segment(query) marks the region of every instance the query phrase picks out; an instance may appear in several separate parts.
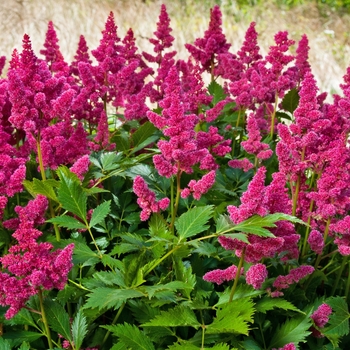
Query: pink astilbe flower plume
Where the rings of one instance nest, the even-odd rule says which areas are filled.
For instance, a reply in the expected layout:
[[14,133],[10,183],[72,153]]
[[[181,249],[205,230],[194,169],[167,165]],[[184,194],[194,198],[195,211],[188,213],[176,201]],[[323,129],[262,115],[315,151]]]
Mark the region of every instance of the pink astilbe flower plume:
[[231,45],[227,43],[226,38],[222,30],[222,14],[218,4],[210,10],[210,20],[208,29],[205,32],[203,38],[197,38],[194,43],[194,45],[190,44],[185,44],[185,46],[197,62],[201,64],[203,70],[209,72],[213,75],[218,55],[227,53]]
[[50,290],[54,288],[62,290],[66,284],[69,271],[72,267],[72,256],[74,244],[70,244],[63,249],[53,250],[52,244],[45,242],[40,243],[36,241],[43,233],[34,227],[41,224],[45,221],[44,215],[48,206],[48,202],[45,196],[39,195],[33,200],[29,201],[27,207],[16,207],[15,210],[19,216],[16,222],[17,226],[13,236],[19,243],[9,248],[8,254],[0,258],[3,270],[0,274],[0,305],[9,307],[5,315],[7,319],[11,318],[16,315],[29,299],[32,296],[37,294],[40,289]]
[[191,193],[193,196],[196,200],[200,200],[201,196],[206,193],[207,193],[210,188],[214,185],[215,181],[215,172],[216,171],[212,170],[201,178],[201,179],[197,181],[195,180],[191,180],[188,185],[188,188],[183,189],[181,193],[181,197],[184,198],[188,197]]
[[186,114],[187,107],[182,98],[183,94],[180,83],[178,73],[175,66],[171,68],[165,82],[165,98],[158,103],[163,109],[161,115],[151,111],[147,112],[147,117],[155,126],[163,131],[163,134],[170,140],[160,140],[157,144],[162,154],[155,155],[153,158],[154,165],[161,176],[170,177],[180,172],[192,173],[194,164],[199,163],[201,169],[213,170],[207,167],[208,163],[212,167],[213,163],[207,158],[213,159],[208,149],[198,148],[197,140],[195,138],[196,134],[194,130],[195,126],[198,121],[198,116],[191,114]]
[[[223,270],[219,269],[213,270],[207,273],[203,276],[204,281],[215,283],[219,285],[226,281],[230,281],[233,280],[236,276],[237,272],[237,268],[234,264],[226,269]],[[241,270],[241,275],[243,272],[243,267]]]
[[266,267],[264,264],[258,263],[259,264],[252,265],[248,270],[246,273],[246,283],[252,285],[254,289],[260,289],[263,283],[267,277],[268,276],[268,272]]
[[321,329],[328,323],[330,315],[331,315],[333,310],[332,309],[328,304],[324,303],[322,303],[317,309],[310,317],[313,321],[315,326],[311,328],[312,332],[312,335],[317,338],[321,338],[325,336],[318,330]]
[[141,209],[140,217],[142,221],[146,221],[150,217],[151,213],[155,213],[161,211],[159,210],[164,210],[169,206],[170,202],[169,198],[164,198],[158,201],[156,200],[156,196],[154,192],[149,189],[148,186],[142,177],[138,175],[135,178],[133,184],[133,192],[138,196],[137,202]]
[[70,68],[72,74],[76,76],[79,76],[79,72],[78,67],[79,62],[84,62],[90,64],[92,64],[92,60],[90,59],[89,50],[85,37],[82,35],[80,35],[80,40],[79,38],[78,46],[74,59],[71,63]]
[[60,52],[60,48],[58,44],[59,41],[52,21],[49,21],[44,45],[45,49],[40,50],[40,53],[45,56],[45,59],[49,67],[51,72],[57,73],[67,76],[69,73],[69,66],[64,60],[62,53]]

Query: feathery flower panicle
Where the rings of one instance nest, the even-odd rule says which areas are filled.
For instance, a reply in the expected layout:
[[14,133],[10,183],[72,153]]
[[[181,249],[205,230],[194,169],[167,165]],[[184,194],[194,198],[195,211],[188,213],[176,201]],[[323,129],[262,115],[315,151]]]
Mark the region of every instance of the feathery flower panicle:
[[203,38],[197,38],[194,43],[194,45],[190,44],[184,44],[187,49],[197,62],[200,62],[203,70],[209,72],[213,74],[218,55],[227,53],[231,45],[227,43],[226,38],[222,30],[222,14],[218,4],[210,10],[210,20],[208,29],[205,32]]
[[312,230],[310,233],[307,241],[311,249],[312,250],[317,254],[322,254],[323,249],[325,244],[324,243],[324,239],[322,233],[317,230]]
[[78,67],[79,62],[84,62],[91,65],[92,64],[92,60],[90,59],[89,50],[86,40],[84,36],[85,35],[80,35],[78,46],[74,59],[71,63],[70,68],[71,74],[72,74],[78,77],[79,76],[79,72]]
[[249,171],[250,169],[254,168],[254,164],[250,162],[247,158],[242,158],[244,159],[238,159],[230,160],[228,163],[229,166],[233,168],[236,168],[241,169],[245,172]]
[[324,303],[322,304],[321,304],[315,312],[310,316],[314,322],[315,326],[319,327],[317,328],[322,328],[326,325],[329,320],[329,316],[331,315],[332,311],[332,309],[328,304]]
[[310,48],[308,45],[308,39],[306,35],[304,34],[301,39],[298,43],[298,46],[296,50],[295,65],[297,69],[299,80],[301,82],[304,78],[306,73],[311,71],[311,67],[308,61],[308,56]]
[[273,287],[276,288],[276,291],[272,292],[270,296],[274,297],[283,295],[282,289],[288,289],[291,284],[297,283],[302,279],[311,274],[314,272],[314,267],[307,265],[303,265],[298,267],[291,270],[290,270],[289,274],[284,276],[282,275],[278,276],[273,283]]
[[339,220],[333,223],[331,223],[329,228],[332,235],[336,237],[334,240],[334,243],[337,244],[339,253],[343,256],[349,256],[350,254],[350,216],[346,215],[346,216]]
[[268,276],[268,272],[266,267],[264,264],[258,263],[259,264],[252,265],[248,270],[246,273],[246,280],[247,284],[252,285],[254,289],[260,289],[263,283],[267,277]]
[[66,284],[68,274],[73,265],[72,262],[72,256],[74,244],[70,244],[63,249],[53,250],[53,245],[47,242],[38,243],[37,240],[43,233],[34,227],[41,224],[46,220],[44,216],[48,206],[48,200],[43,195],[39,195],[33,200],[29,201],[26,207],[16,207],[15,210],[19,216],[17,220],[17,226],[13,236],[19,243],[9,248],[8,253],[0,259],[4,271],[0,273],[0,305],[9,307],[5,315],[7,319],[11,318],[23,308],[30,297],[38,293],[41,288],[48,290],[55,288],[62,290]]
[[181,75],[181,84],[188,107],[188,112],[198,114],[198,111],[201,110],[202,105],[209,105],[213,98],[208,92],[204,85],[205,85],[201,74],[200,68],[198,63],[193,61],[192,59],[188,59],[186,63],[184,60],[178,60],[176,64],[178,70]]
[[198,132],[196,137],[198,145],[198,148],[208,149],[211,153],[222,157],[231,151],[231,147],[229,145],[231,144],[231,140],[225,140],[223,136],[218,133],[218,128],[210,125],[208,132],[200,131]]
[[45,61],[47,62],[51,72],[57,73],[57,76],[61,75],[68,76],[69,74],[69,65],[65,62],[58,43],[59,41],[52,21],[49,21],[44,45],[45,49],[40,50],[40,54],[45,55]]
[[[165,98],[158,104],[163,108],[161,116],[152,111],[147,111],[147,117],[157,128],[162,130],[164,135],[170,140],[160,140],[157,145],[162,153],[153,157],[154,165],[161,176],[171,177],[179,172],[192,173],[194,165],[199,163],[202,170],[212,170],[213,162],[215,163],[212,156],[207,149],[200,149],[195,138],[196,134],[194,130],[195,126],[198,121],[198,116],[191,114],[186,114],[187,107],[182,98],[183,94],[180,83],[178,73],[175,66],[171,68],[165,82]],[[210,160],[214,161],[208,162]]]
[[156,74],[153,83],[155,87],[150,92],[150,99],[152,103],[160,101],[163,97],[165,88],[163,85],[170,69],[175,63],[174,57],[177,52],[175,51],[167,51],[166,49],[170,49],[175,38],[170,34],[172,30],[170,26],[170,19],[166,10],[166,6],[162,4],[158,22],[157,23],[157,30],[154,32],[155,38],[149,39],[150,43],[154,46],[153,51],[156,53],[153,55],[143,51],[142,55],[148,62],[157,64]]
[[[226,281],[230,281],[234,279],[236,277],[237,271],[237,266],[233,265],[223,270],[219,269],[213,270],[207,273],[203,276],[203,279],[208,282],[215,283],[219,285]],[[242,268],[240,273],[242,274],[244,270]]]
[[75,161],[74,164],[70,167],[70,171],[76,174],[81,181],[83,180],[85,174],[87,173],[90,163],[89,155],[84,155]]
[[93,142],[90,143],[90,147],[95,151],[99,151],[103,149],[106,150],[111,151],[115,148],[115,144],[110,143],[109,139],[110,137],[108,121],[107,115],[105,111],[102,111],[100,119],[97,128],[97,132]]
[[265,160],[271,157],[273,152],[270,148],[269,150],[269,145],[261,142],[262,137],[259,130],[257,121],[255,119],[254,114],[251,114],[248,119],[246,128],[248,132],[248,140],[241,142],[242,147],[244,148],[246,152],[250,154],[254,154],[258,159]]
[[201,178],[201,179],[197,181],[195,180],[191,180],[188,184],[188,188],[183,189],[181,193],[181,197],[184,198],[188,197],[191,193],[196,200],[200,200],[201,196],[209,191],[210,188],[214,185],[215,181],[215,172],[216,171],[212,170]]
[[260,167],[249,184],[246,192],[242,194],[241,200],[241,204],[238,208],[231,205],[227,207],[231,220],[236,224],[247,219],[252,216],[256,214],[261,216],[265,216],[268,212],[268,209],[263,205],[264,201],[265,193],[265,188],[264,184],[265,180],[266,168],[264,167]]
[[102,38],[98,47],[90,52],[95,57],[101,68],[105,72],[109,71],[113,74],[120,70],[125,60],[121,57],[120,52],[121,46],[117,43],[121,41],[117,34],[117,27],[115,23],[114,16],[113,12],[111,11],[106,21],[104,30],[102,32]]
[[237,53],[241,63],[245,65],[246,69],[252,66],[257,62],[262,59],[262,55],[259,53],[260,49],[257,40],[258,34],[255,28],[256,24],[255,22],[252,22],[246,32],[244,41],[241,48]]
[[142,221],[146,221],[150,217],[151,213],[155,213],[161,211],[159,210],[164,210],[169,206],[170,202],[169,198],[164,198],[156,202],[156,196],[154,192],[149,189],[145,181],[140,175],[135,177],[133,184],[133,190],[137,197],[138,197],[137,202],[141,209],[140,217]]
[[[41,130],[41,135],[40,145],[41,147],[43,164],[44,168],[56,169],[60,165],[71,165],[79,158],[89,153],[87,134],[82,124],[79,122],[75,128],[69,121],[63,121],[45,128]],[[28,138],[31,149],[36,150],[36,140],[32,135],[28,135]]]

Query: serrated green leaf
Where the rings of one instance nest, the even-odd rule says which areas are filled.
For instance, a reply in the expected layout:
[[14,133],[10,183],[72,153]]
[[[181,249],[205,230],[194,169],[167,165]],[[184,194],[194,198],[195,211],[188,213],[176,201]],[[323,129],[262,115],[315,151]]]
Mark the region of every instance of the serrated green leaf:
[[9,342],[2,336],[1,338],[0,336],[0,349],[3,350],[11,350],[11,347]]
[[275,223],[282,220],[286,220],[291,222],[306,225],[303,221],[293,216],[287,214],[281,213],[273,213],[275,214],[270,214],[263,217],[259,216],[260,215],[255,215],[232,227],[232,230],[244,232],[260,236],[261,237],[275,237],[269,230],[264,227],[268,227],[272,228],[277,227]]
[[325,327],[322,331],[323,334],[327,336],[335,336],[340,337],[349,334],[349,321],[350,315],[348,310],[348,306],[346,302],[343,298],[339,297],[332,297],[328,299],[327,298],[326,303],[332,307],[332,314],[331,314],[328,322],[329,326]]
[[84,221],[86,221],[87,207],[87,195],[84,191],[77,176],[73,173],[65,166],[58,167],[57,174],[60,179],[60,186],[58,190],[58,198],[63,208],[71,212],[77,216]]
[[72,230],[77,229],[86,229],[86,227],[83,223],[71,216],[67,215],[63,215],[56,217],[48,220],[46,221],[55,224],[59,225],[58,226],[67,228]]
[[254,305],[250,298],[246,298],[244,299],[234,300],[229,303],[223,305],[218,308],[216,317],[213,322],[206,327],[206,331],[208,334],[223,333],[235,333],[248,335],[249,327],[248,323],[253,323]]
[[83,313],[81,309],[77,312],[77,313],[72,323],[72,334],[74,345],[76,349],[80,349],[80,348],[87,333],[87,323],[86,318]]
[[276,329],[273,335],[269,348],[278,348],[283,346],[289,343],[294,343],[298,344],[300,342],[305,342],[307,337],[311,333],[309,330],[312,325],[310,317],[304,316],[298,316],[291,319],[287,320],[284,324]]
[[36,194],[41,194],[54,201],[58,202],[58,200],[56,194],[54,190],[54,186],[56,189],[59,185],[59,182],[53,179],[41,180],[34,178],[33,181],[33,185],[32,189],[35,193]]
[[195,207],[189,210],[180,216],[175,222],[175,226],[177,230],[179,237],[180,241],[198,234],[204,231],[209,227],[206,223],[212,218],[214,208],[211,204],[207,206],[199,207]]
[[86,244],[79,242],[74,242],[75,245],[73,253],[73,263],[75,264],[79,264],[86,263],[86,261],[90,261],[92,265],[95,264],[100,261],[99,255],[92,251]]
[[90,308],[97,308],[100,310],[105,308],[108,309],[113,308],[118,309],[122,304],[122,303],[129,299],[143,297],[144,295],[143,293],[137,290],[133,289],[119,289],[113,288],[104,287],[100,288],[97,288],[93,290],[91,294],[88,295],[88,300],[83,309]]
[[143,324],[142,326],[147,327],[154,327],[158,326],[165,327],[172,327],[189,326],[193,327],[197,329],[201,326],[197,319],[193,311],[188,307],[181,305],[179,305],[172,308],[167,311],[163,311],[158,315],[154,318],[148,322]]
[[120,163],[122,159],[122,153],[108,152],[103,152],[100,156],[100,162],[101,166],[100,167],[103,172],[109,172],[109,171],[117,169],[120,165]]
[[111,201],[109,200],[107,201],[106,201],[97,206],[93,211],[89,225],[91,227],[92,227],[98,224],[104,220],[106,216],[110,213],[111,207],[110,209],[111,203]]
[[261,299],[256,303],[255,307],[257,311],[262,313],[266,313],[266,311],[272,310],[275,308],[279,308],[279,309],[295,311],[304,314],[304,313],[288,301],[280,298],[273,298],[265,297]]
[[157,135],[153,135],[159,130],[150,122],[148,121],[142,125],[137,129],[135,133],[133,133],[131,137],[134,147],[131,153],[132,154],[136,152],[145,147],[151,143],[155,142],[160,137]]
[[124,324],[120,324],[113,326],[103,326],[110,331],[119,338],[119,341],[125,344],[126,348],[134,350],[155,350],[155,349],[152,343],[146,335],[134,325],[129,324],[124,322]]
[[213,98],[213,101],[211,102],[215,105],[220,101],[224,99],[225,99],[226,95],[224,90],[222,86],[216,82],[214,81],[212,81],[208,86],[208,90],[211,96],[212,94]]
[[188,342],[183,342],[179,343],[173,344],[167,347],[168,350],[185,350],[183,349],[190,350],[200,350],[201,348],[192,344]]
[[71,342],[72,341],[70,324],[69,319],[69,315],[61,305],[49,299],[44,300],[44,305],[48,323],[49,323],[51,329],[57,332],[63,336],[63,337]]
[[20,346],[19,350],[30,350],[30,344],[26,342],[22,342],[21,346]]
[[299,102],[299,96],[298,92],[296,88],[295,88],[291,90],[283,97],[282,104],[283,109],[293,114],[295,110],[298,106]]
[[230,219],[229,215],[223,214],[219,216],[216,222],[216,233],[220,234],[222,232],[226,232],[231,229],[234,225]]
[[33,327],[38,328],[38,327],[34,321],[32,316],[29,310],[22,308],[13,318],[8,321],[5,321],[12,325],[29,325]]

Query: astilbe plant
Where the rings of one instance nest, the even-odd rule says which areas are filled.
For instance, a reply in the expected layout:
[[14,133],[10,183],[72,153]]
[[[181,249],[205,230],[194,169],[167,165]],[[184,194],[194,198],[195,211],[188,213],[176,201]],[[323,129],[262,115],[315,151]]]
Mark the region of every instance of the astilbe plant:
[[80,36],[73,62],[66,62],[60,50],[58,36],[53,22],[49,22],[41,57],[34,54],[29,36],[24,34],[21,50],[14,50],[6,72],[4,56],[0,58],[0,224],[0,348],[41,349],[203,349],[345,349],[349,347],[350,229],[349,149],[350,85],[350,68],[346,71],[340,94],[329,98],[319,91],[308,60],[309,42],[304,34],[296,45],[287,32],[279,30],[265,56],[259,46],[255,22],[251,23],[239,50],[234,53],[224,34],[223,15],[218,5],[211,9],[208,28],[201,37],[185,45],[190,55],[178,60],[167,7],[162,5],[149,52],[140,52],[132,28],[120,39],[113,12],[108,15],[98,47],[90,51],[84,36]]

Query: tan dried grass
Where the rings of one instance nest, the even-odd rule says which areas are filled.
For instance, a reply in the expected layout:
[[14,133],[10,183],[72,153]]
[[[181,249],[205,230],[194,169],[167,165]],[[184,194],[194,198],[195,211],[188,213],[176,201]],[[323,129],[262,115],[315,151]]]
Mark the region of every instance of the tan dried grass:
[[[0,6],[0,54],[9,58],[14,48],[21,49],[23,34],[27,33],[31,38],[34,50],[38,56],[43,45],[48,21],[52,20],[56,29],[62,53],[69,63],[72,59],[75,53],[80,33],[85,35],[90,49],[97,48],[105,22],[110,11],[114,11],[119,36],[123,37],[130,26],[134,30],[140,50],[150,50],[148,39],[153,36],[162,1],[83,0],[2,0]],[[263,54],[268,51],[269,46],[273,44],[273,36],[280,30],[287,30],[292,38],[298,41],[304,32],[308,37],[310,42],[310,63],[322,91],[337,92],[349,62],[350,18],[348,14],[340,15],[332,12],[324,13],[323,17],[312,2],[289,10],[277,7],[272,0],[253,8],[239,9],[233,0],[222,0],[223,27],[228,40],[232,45],[232,53],[241,47],[245,32],[251,21],[256,21],[259,34],[259,41]],[[215,1],[178,0],[176,1],[165,1],[171,20],[175,41],[174,45],[180,58],[187,57],[187,52],[183,45],[202,36],[208,25],[209,17],[209,8]]]

